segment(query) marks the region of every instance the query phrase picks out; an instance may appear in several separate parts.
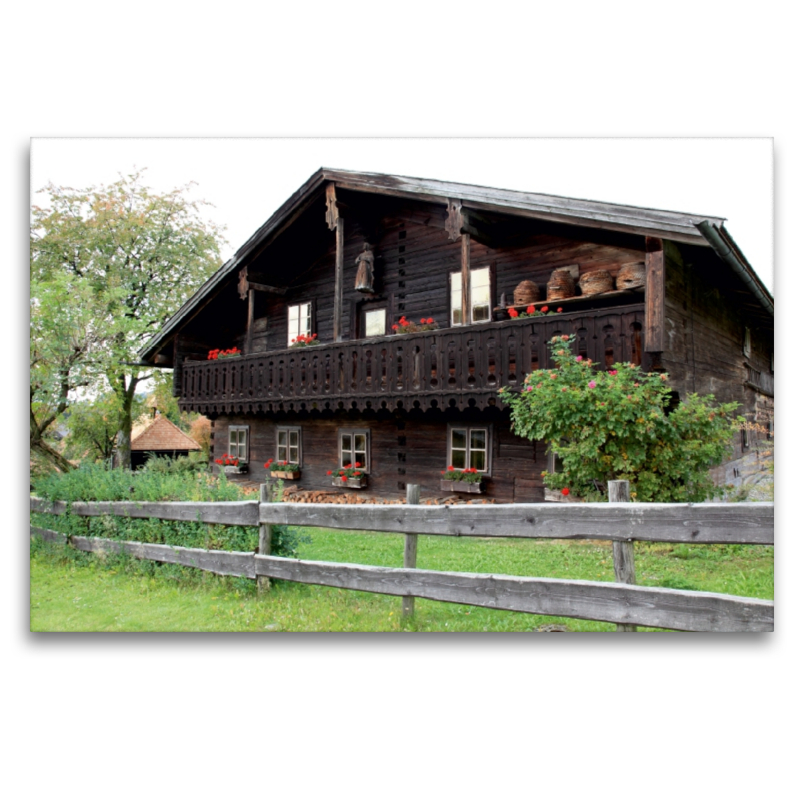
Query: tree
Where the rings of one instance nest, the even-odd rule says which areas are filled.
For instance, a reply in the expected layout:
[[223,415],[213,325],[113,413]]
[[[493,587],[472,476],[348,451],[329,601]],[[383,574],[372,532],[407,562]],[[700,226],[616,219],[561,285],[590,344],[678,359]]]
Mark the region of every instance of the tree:
[[104,338],[91,311],[92,294],[90,288],[77,277],[58,272],[41,281],[31,272],[30,333],[30,447],[32,455],[37,455],[63,472],[71,470],[72,465],[56,447],[53,437],[55,427],[79,390],[87,388],[103,376],[100,358]]
[[561,461],[561,471],[543,474],[546,486],[593,500],[602,500],[607,480],[630,480],[632,497],[640,502],[701,502],[718,492],[710,477],[710,468],[721,463],[743,418],[733,416],[737,403],[717,405],[712,394],[702,398],[693,393],[673,409],[667,374],[644,373],[639,366],[617,363],[608,372],[596,371],[590,360],[572,354],[573,336],[560,336],[551,341],[551,352],[557,368],[540,370],[526,376],[523,390],[515,395],[506,388],[501,390],[511,409],[514,430],[521,436],[546,442]]
[[[142,171],[137,171],[108,186],[92,187],[83,191],[49,185],[42,190],[49,197],[47,207],[32,207],[31,242],[31,282],[33,302],[39,302],[33,291],[67,279],[80,288],[81,298],[99,335],[89,348],[93,362],[100,365],[105,382],[94,381],[91,385],[97,394],[109,388],[114,392],[120,415],[116,446],[119,466],[130,467],[130,440],[135,392],[139,383],[149,377],[137,364],[139,350],[202,282],[220,265],[221,228],[202,219],[200,210],[204,203],[186,197],[191,185],[163,194],[154,193],[142,184]],[[50,400],[61,413],[69,405],[69,387],[64,393],[62,386],[51,391]],[[47,312],[58,325],[65,309],[63,301],[61,307],[47,305]]]

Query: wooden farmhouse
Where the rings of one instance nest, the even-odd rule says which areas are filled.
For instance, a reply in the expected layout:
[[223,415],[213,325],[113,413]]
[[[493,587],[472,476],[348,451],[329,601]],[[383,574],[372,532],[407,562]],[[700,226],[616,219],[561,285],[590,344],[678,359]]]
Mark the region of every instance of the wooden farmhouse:
[[[212,459],[234,454],[249,480],[264,481],[268,459],[299,464],[298,487],[332,490],[330,471],[357,461],[366,477],[366,493],[397,498],[409,483],[420,484],[423,495],[442,495],[441,472],[449,465],[477,468],[484,476],[484,495],[499,502],[535,502],[544,499],[541,471],[552,468],[545,445],[516,437],[499,388],[519,387],[528,372],[551,365],[547,344],[555,334],[576,334],[578,351],[603,369],[620,360],[667,373],[676,396],[713,393],[719,401],[739,401],[741,414],[772,429],[774,301],[718,218],[421,179],[320,169],[187,302],[141,352],[145,363],[174,369],[174,391],[183,410],[200,412],[213,420]],[[751,442],[746,432],[737,444],[732,470],[747,455]],[[533,317],[512,316],[532,305],[560,313]],[[239,355],[209,359],[209,352],[237,348]]]

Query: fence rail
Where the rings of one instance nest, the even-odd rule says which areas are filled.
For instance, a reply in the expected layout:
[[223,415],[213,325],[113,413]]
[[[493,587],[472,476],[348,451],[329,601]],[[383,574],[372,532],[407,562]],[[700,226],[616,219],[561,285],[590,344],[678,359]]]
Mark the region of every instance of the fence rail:
[[[125,552],[135,557],[189,566],[224,575],[277,579],[406,597],[413,597],[536,614],[687,631],[753,632],[774,630],[774,602],[705,592],[636,586],[628,584],[370,566],[298,560],[253,553],[217,551],[66,535],[31,526],[31,533],[90,552]],[[575,538],[673,542],[773,544],[774,504],[572,504],[568,505],[534,504],[482,507],[371,506],[335,507],[328,505],[261,503],[118,503],[72,503],[71,512],[85,517],[111,513],[119,516],[193,520],[222,524],[282,524],[412,534],[570,539]],[[68,505],[31,498],[31,512],[65,514]]]

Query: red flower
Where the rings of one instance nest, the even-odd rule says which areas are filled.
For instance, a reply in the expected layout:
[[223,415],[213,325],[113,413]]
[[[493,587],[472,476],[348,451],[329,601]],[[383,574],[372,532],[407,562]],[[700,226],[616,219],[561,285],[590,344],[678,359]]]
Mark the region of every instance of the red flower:
[[434,324],[434,319],[432,318],[428,318],[427,320],[427,324]]
[[561,494],[565,496],[569,495],[570,492],[569,489],[565,487],[561,490]]
[[455,468],[451,465],[447,467],[448,472],[449,471],[453,471],[454,469]]
[[529,314],[534,314],[535,312],[535,308],[533,305],[529,305],[526,310],[526,313]]
[[562,308],[560,307],[558,308],[557,309],[557,313],[561,313],[562,312]]
[[398,330],[398,326],[397,324],[393,324],[392,326],[392,330]]
[[510,308],[508,312],[510,317],[515,318],[519,317],[519,312],[515,309],[514,308]]
[[542,313],[547,313],[549,309],[549,307],[547,306],[543,306],[541,309]]
[[355,465],[355,467],[359,468],[360,467],[363,465],[359,462],[356,462]]
[[331,469],[327,472],[327,476],[328,474],[329,476],[333,474]]

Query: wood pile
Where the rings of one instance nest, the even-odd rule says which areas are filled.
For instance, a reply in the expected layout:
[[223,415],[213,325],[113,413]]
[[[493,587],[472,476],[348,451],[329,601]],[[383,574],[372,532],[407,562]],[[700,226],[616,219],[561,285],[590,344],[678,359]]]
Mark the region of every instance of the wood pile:
[[[300,490],[295,487],[289,487],[283,491],[283,501],[295,503],[312,503],[345,504],[349,505],[362,504],[401,505],[407,504],[405,498],[395,499],[388,499],[354,493],[325,490]],[[453,495],[442,497],[422,499],[420,505],[451,505],[474,504],[495,504],[494,499],[477,499],[467,500],[459,496]]]
[[583,295],[591,295],[608,292],[614,290],[614,281],[611,273],[606,270],[595,270],[583,274],[578,281]]
[[645,286],[645,264],[642,262],[625,264],[621,267],[617,275],[616,282],[616,286],[617,290],[639,288]]
[[547,284],[547,301],[556,300],[567,299],[575,296],[576,292],[574,279],[569,268],[560,268],[553,271],[550,279]]

